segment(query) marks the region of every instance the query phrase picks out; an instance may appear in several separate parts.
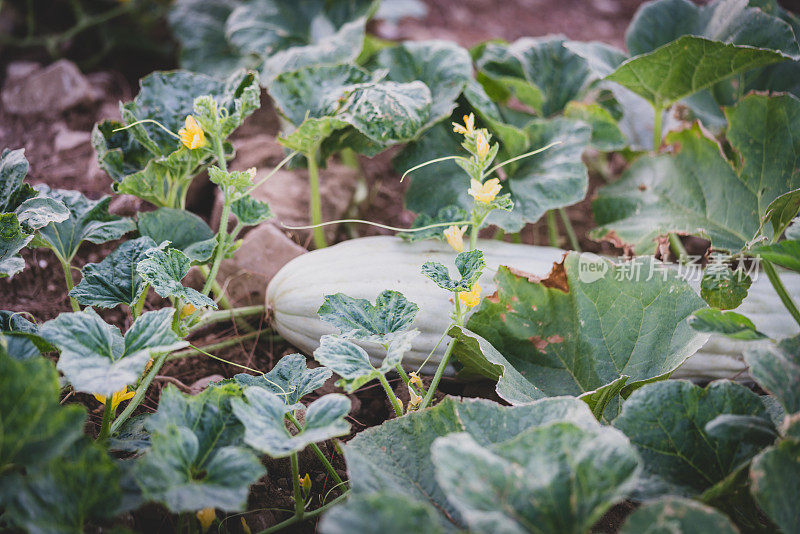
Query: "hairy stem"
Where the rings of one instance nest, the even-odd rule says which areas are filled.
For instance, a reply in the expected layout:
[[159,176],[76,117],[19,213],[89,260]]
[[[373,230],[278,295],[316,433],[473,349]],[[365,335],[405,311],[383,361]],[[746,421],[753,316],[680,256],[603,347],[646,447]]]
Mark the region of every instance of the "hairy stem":
[[[317,151],[315,150],[305,155],[308,163],[308,169],[310,188],[310,217],[312,225],[318,225],[322,223],[322,216],[318,165],[316,159],[317,155]],[[323,227],[316,226],[313,230],[313,236],[315,247],[318,249],[327,247],[327,245]]]
[[149,284],[145,284],[145,285],[140,296],[134,304],[134,305],[131,309],[131,314],[134,321],[141,315],[149,292],[150,286]]
[[114,435],[129,418],[141,403],[149,387],[156,376],[163,366],[169,353],[162,353],[155,358],[152,366],[138,386],[135,394],[123,411],[111,424],[108,433],[109,436]]
[[555,212],[554,210],[549,210],[547,213],[547,224],[549,239],[550,246],[555,247],[559,247],[559,238],[557,222]]
[[403,409],[402,405],[399,400],[394,393],[389,384],[386,378],[383,374],[379,374],[378,378],[386,393],[392,405],[394,410],[397,417],[401,417],[403,414]]
[[291,469],[293,484],[293,490],[295,509],[295,516],[302,520],[305,510],[304,499],[303,497],[299,474],[299,461],[297,452],[293,452],[290,457]]
[[345,493],[336,498],[317,509],[312,511],[305,512],[302,518],[297,517],[296,515],[282,522],[272,526],[258,533],[259,534],[271,534],[282,530],[296,523],[313,518],[319,515],[347,499],[349,492],[345,492]]
[[[343,484],[343,481],[319,447],[313,443],[310,446],[313,451],[328,472],[335,481],[337,485]],[[292,413],[288,413],[287,417],[292,424],[300,431],[301,431],[303,427]]]
[[114,415],[113,402],[113,395],[111,395],[106,397],[104,405],[104,412],[100,431],[98,436],[97,441],[103,443],[109,436],[109,430]]
[[777,272],[771,263],[762,259],[761,264],[772,285],[782,302],[797,323],[800,324],[800,311],[787,291]]
[[688,253],[685,248],[678,235],[674,233],[670,233],[668,236],[671,252],[676,256],[678,263],[683,263],[688,261]]
[[563,208],[559,208],[558,211],[566,230],[571,247],[574,251],[578,252],[582,252],[577,235],[565,209]]
[[[419,410],[425,409],[431,402],[454,348],[455,344],[455,340],[451,340],[441,360],[438,365],[431,383],[423,400],[418,409]],[[455,297],[454,301],[455,309],[455,324],[461,326],[463,323],[463,319],[459,296],[458,292],[454,292]],[[442,338],[443,339],[449,329],[453,325],[449,325]]]
[[[197,324],[193,325],[189,331],[193,331],[215,323],[222,322],[228,320],[236,321],[245,317],[263,315],[266,309],[264,305],[253,305],[241,307],[208,312],[201,317]],[[249,329],[252,331],[252,327]]]
[[[74,281],[71,272],[71,266],[70,262],[63,259],[57,254],[58,259],[61,264],[63,270],[68,293],[73,289],[74,285]],[[71,306],[74,312],[80,312],[81,310],[79,303],[72,297],[69,297]]]

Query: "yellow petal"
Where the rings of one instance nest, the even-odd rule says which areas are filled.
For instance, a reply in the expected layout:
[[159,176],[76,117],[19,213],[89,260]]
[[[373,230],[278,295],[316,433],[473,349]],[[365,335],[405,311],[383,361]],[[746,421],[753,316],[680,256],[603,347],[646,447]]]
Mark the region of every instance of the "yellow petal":
[[475,283],[470,291],[464,292],[459,292],[458,296],[461,303],[465,305],[466,309],[470,309],[478,305],[480,301],[481,286],[477,283]]
[[485,137],[483,133],[479,132],[476,138],[476,154],[480,160],[484,160],[487,156],[489,152],[490,148],[488,142]]
[[216,513],[214,508],[210,507],[209,508],[205,508],[196,512],[196,516],[200,523],[203,532],[209,531],[208,530],[216,518]]
[[193,314],[196,310],[195,306],[189,303],[186,303],[181,309],[180,315],[180,319],[184,319],[184,318]]
[[421,388],[423,387],[423,383],[420,376],[415,372],[411,372],[409,375],[410,379],[409,382]]
[[464,246],[463,237],[466,230],[468,226],[464,226],[460,228],[455,226],[450,226],[444,231],[444,235],[448,243],[452,248],[458,252],[464,252]]

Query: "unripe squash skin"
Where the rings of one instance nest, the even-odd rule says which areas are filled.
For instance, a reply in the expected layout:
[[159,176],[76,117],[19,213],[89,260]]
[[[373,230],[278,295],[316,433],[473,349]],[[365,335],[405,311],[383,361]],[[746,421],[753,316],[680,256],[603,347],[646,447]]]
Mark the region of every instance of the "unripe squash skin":
[[[377,236],[355,239],[299,256],[285,265],[270,282],[267,291],[266,304],[274,327],[280,335],[306,354],[313,353],[323,335],[336,333],[335,329],[319,319],[316,313],[326,295],[340,293],[373,301],[384,288],[399,291],[421,308],[413,325],[421,332],[404,358],[404,367],[414,371],[422,363],[439,340],[448,324],[452,296],[421,274],[420,269],[425,261],[443,262],[455,275],[454,259],[456,254],[446,243],[430,240],[408,243],[394,236]],[[484,252],[487,266],[479,282],[482,288],[482,298],[491,295],[496,289],[492,280],[499,265],[509,266],[543,278],[549,273],[554,263],[561,260],[565,251],[556,248],[507,243],[493,240],[480,240],[477,247]],[[713,335],[699,352],[692,356],[674,373],[672,377],[706,380],[721,378],[747,378],[741,353],[754,346],[753,342],[736,341]],[[800,329],[785,309],[766,276],[762,275],[754,281],[746,299],[736,311],[752,319],[758,329],[773,338],[779,339],[797,334]],[[800,276],[794,273],[780,273],[790,295],[800,295]],[[422,371],[432,373],[446,349],[449,338],[445,338]],[[371,344],[362,344],[373,359],[380,360],[384,356],[382,348]],[[699,280],[689,282],[699,293]]]

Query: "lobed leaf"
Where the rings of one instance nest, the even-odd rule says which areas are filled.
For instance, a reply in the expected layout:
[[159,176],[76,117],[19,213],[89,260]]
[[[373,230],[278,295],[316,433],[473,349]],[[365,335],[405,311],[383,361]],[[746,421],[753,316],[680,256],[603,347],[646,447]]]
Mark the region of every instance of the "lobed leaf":
[[191,260],[180,250],[172,248],[165,249],[158,247],[149,250],[144,259],[140,260],[136,267],[136,271],[141,278],[154,289],[156,293],[165,298],[171,297],[178,298],[197,307],[210,307],[216,309],[217,305],[213,300],[194,289],[182,285],[181,280],[187,275],[191,265]]
[[452,279],[448,270],[445,266],[437,262],[425,262],[422,267],[422,274],[434,281],[440,287],[448,291],[459,292],[470,291],[480,276],[485,266],[483,252],[479,250],[474,250],[466,252],[462,252],[457,255],[455,259],[455,265],[458,272],[461,277],[458,281]]
[[751,349],[745,352],[744,357],[750,369],[750,373],[760,386],[773,395],[780,403],[788,415],[800,412],[800,338],[795,337],[782,340],[776,344],[771,344],[765,347]]
[[621,534],[652,534],[673,531],[685,534],[701,534],[711,532],[722,534],[735,534],[739,532],[728,517],[713,508],[689,499],[678,497],[665,497],[658,500],[645,503],[634,511],[626,520],[621,529]]
[[245,374],[236,374],[233,379],[242,387],[260,387],[282,398],[283,402],[288,405],[297,405],[303,397],[311,393],[322,386],[332,375],[331,369],[323,367],[307,369],[305,356],[295,353],[282,357],[269,372],[261,376],[256,376]]
[[419,309],[415,303],[408,301],[402,293],[390,290],[385,290],[378,295],[374,305],[367,300],[350,297],[341,293],[326,296],[324,301],[317,313],[321,319],[339,329],[341,336],[345,338],[382,343],[387,344],[397,337],[397,333],[407,331],[411,326]]
[[170,208],[160,208],[150,212],[141,213],[138,217],[138,230],[141,235],[149,237],[158,244],[168,241],[170,248],[178,249],[194,262],[205,262],[210,259],[216,246],[216,238],[215,234],[204,220],[195,214],[185,210]]

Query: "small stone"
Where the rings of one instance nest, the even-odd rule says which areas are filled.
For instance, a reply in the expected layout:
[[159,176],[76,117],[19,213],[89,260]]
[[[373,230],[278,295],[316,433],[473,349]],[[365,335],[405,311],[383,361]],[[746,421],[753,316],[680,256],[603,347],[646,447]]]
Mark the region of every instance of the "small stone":
[[218,382],[224,380],[224,377],[218,374],[215,374],[201,378],[193,383],[189,386],[190,394],[194,395],[198,394],[208,387],[208,385],[214,382]]
[[83,145],[90,145],[90,133],[88,132],[75,131],[69,130],[64,127],[56,131],[54,142],[54,150],[57,152],[63,152],[68,151]]
[[28,67],[8,68],[17,76],[9,76],[3,87],[1,98],[5,109],[12,114],[23,115],[47,114],[51,116],[62,112],[79,104],[94,100],[96,95],[87,79],[79,70],[75,64],[67,60],[60,60],[44,68],[28,71],[27,75],[21,75]]

